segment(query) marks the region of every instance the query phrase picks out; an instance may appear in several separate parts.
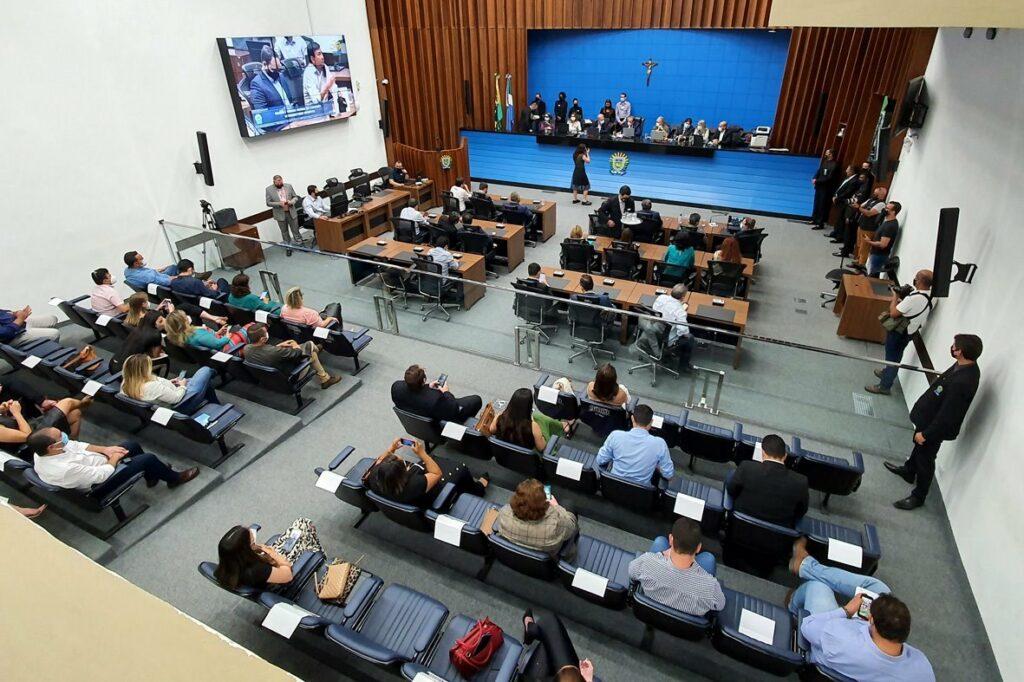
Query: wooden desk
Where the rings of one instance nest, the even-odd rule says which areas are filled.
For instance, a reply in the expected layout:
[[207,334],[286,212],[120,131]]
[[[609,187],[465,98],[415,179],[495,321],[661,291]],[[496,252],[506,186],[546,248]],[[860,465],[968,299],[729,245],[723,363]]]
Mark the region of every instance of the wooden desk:
[[354,244],[366,238],[365,229],[365,218],[363,212],[359,211],[353,214],[332,218],[315,218],[314,225],[318,248],[324,251],[336,253],[345,253]]
[[433,181],[428,178],[419,183],[411,182],[401,188],[392,188],[398,191],[404,192],[417,200],[417,209],[423,212],[434,206],[436,202],[435,189]]
[[253,225],[241,222],[221,229],[219,233],[246,237],[251,239],[233,239],[229,241],[238,252],[223,256],[223,263],[227,266],[241,270],[265,261],[265,257],[263,252],[257,227]]
[[[541,221],[541,240],[545,242],[555,234],[556,230],[556,204],[552,201],[535,201],[520,197],[520,204],[527,206],[536,214],[539,214]],[[501,196],[494,194],[489,195],[496,206],[508,202],[508,196]]]
[[[695,252],[695,270],[697,274],[694,285],[697,288],[701,287],[704,274],[707,271],[708,265],[713,259],[713,253],[707,252]],[[754,277],[755,261],[750,258],[742,258],[741,261],[743,266],[742,275],[747,281],[744,290],[749,296],[750,282]]]
[[[395,241],[387,238],[370,237],[353,244],[348,250],[349,255],[371,260],[411,267],[413,255],[417,254],[426,256],[430,247]],[[485,287],[472,285],[470,282],[484,282],[486,278],[484,256],[466,253],[458,257],[459,269],[448,274],[460,276],[465,282],[461,288],[463,309],[469,309],[485,295]],[[357,284],[369,275],[375,272],[376,268],[371,264],[350,260],[349,265],[353,283]]]
[[[604,277],[599,274],[591,274],[594,284],[592,293],[596,294],[607,293],[614,304],[624,310],[629,308],[634,289],[638,284],[629,280],[609,278]],[[583,292],[579,285],[580,278],[584,273],[549,267],[542,267],[542,272],[553,295],[560,295],[567,298],[573,294],[578,294]],[[624,345],[628,342],[629,316],[622,315],[619,342]],[[555,275],[555,272],[564,272],[561,277]],[[605,284],[607,279],[612,284]]]
[[886,332],[878,319],[879,314],[887,310],[891,296],[888,282],[880,279],[848,274],[843,277],[833,310],[840,317],[836,335],[879,343],[884,343]]
[[[723,224],[716,224],[712,225],[709,221],[703,220],[699,222],[698,233],[704,237],[704,250],[711,251],[713,247],[713,236],[726,233],[726,226]],[[670,216],[663,216],[663,227],[664,243],[667,245],[671,243],[675,232],[680,229],[680,222],[678,217]]]
[[364,236],[368,238],[377,236],[391,230],[390,219],[398,215],[402,209],[408,204],[409,194],[405,191],[391,188],[384,190],[374,195],[358,208],[364,216]]
[[[637,243],[641,259],[646,265],[645,281],[652,284],[655,264],[663,264],[668,247],[660,244]],[[711,253],[701,251],[695,253],[694,265],[697,273],[696,285],[699,286],[703,272],[707,269],[707,265],[712,259]],[[593,243],[596,251],[603,254],[604,250],[610,247],[614,240],[608,237],[599,236],[594,238]],[[743,276],[749,280],[753,278],[755,264],[753,259],[743,258]]]
[[[474,218],[473,224],[478,226],[493,238],[499,255],[506,257],[508,261],[508,272],[512,271],[525,260],[525,227],[518,225],[507,224]],[[429,214],[428,217],[435,225],[440,214]]]

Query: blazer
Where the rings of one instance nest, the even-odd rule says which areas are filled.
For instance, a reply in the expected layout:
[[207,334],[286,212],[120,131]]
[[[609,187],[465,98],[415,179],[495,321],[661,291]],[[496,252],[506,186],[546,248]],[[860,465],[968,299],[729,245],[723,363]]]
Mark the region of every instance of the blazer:
[[851,175],[841,181],[835,192],[834,197],[837,202],[844,202],[853,196],[860,186],[856,175]]
[[838,165],[836,161],[824,161],[824,159],[813,177],[816,189],[827,189],[834,184],[836,176],[836,172]]
[[[250,81],[250,96],[252,103],[253,109],[264,109],[286,104],[281,98],[271,79],[265,73],[261,71]],[[283,90],[285,84],[281,83]]]
[[926,441],[937,440],[953,440],[958,436],[963,421],[977,391],[980,380],[980,370],[976,362],[965,366],[953,365],[939,376],[919,398],[910,412],[910,418],[916,430],[924,435]]
[[776,463],[751,461],[743,461],[726,484],[728,493],[733,499],[733,510],[775,524],[792,528],[807,513],[809,502],[808,482],[805,476]]
[[[275,220],[282,221],[286,219],[286,210],[278,205],[280,201],[278,188],[271,184],[265,190],[266,205],[272,208],[273,216]],[[283,188],[286,194],[286,198],[290,203],[290,208],[287,210],[291,217],[297,219],[297,212],[295,207],[298,201],[298,198],[292,186],[288,183],[284,183]]]
[[[619,201],[618,194],[605,200],[598,209],[599,218],[604,222],[610,219],[614,221],[617,226],[621,226],[622,213],[619,206]],[[623,202],[627,211],[635,211],[635,202],[631,196]]]
[[444,420],[449,421],[457,419],[459,410],[456,398],[450,393],[425,385],[418,391],[411,391],[403,379],[392,383],[391,394],[394,405],[400,409],[434,420]]

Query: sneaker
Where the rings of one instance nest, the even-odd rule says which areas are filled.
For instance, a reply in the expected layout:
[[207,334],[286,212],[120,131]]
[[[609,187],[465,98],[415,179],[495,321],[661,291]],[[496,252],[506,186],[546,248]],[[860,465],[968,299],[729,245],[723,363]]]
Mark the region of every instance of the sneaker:
[[588,200],[580,202],[582,205],[586,205],[587,206],[592,205],[592,202]]
[[892,390],[879,386],[881,385],[869,385],[864,387],[864,390],[870,393],[878,395],[890,395]]
[[195,277],[200,280],[205,281],[211,277],[212,273],[211,271],[205,271],[203,272],[199,272],[195,274]]
[[319,384],[321,389],[326,389],[338,383],[342,380],[342,376],[330,376]]
[[577,204],[581,203],[580,200],[576,199],[574,199],[573,201],[572,199],[572,204]]

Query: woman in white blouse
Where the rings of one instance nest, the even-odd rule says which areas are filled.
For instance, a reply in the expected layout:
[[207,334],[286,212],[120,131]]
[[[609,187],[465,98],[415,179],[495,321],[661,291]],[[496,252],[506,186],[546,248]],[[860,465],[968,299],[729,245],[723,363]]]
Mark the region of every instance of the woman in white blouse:
[[699,120],[693,134],[701,139],[706,143],[709,133],[705,120],[701,119],[703,120]]
[[172,408],[177,412],[191,415],[205,403],[220,404],[212,383],[215,376],[215,371],[208,367],[202,367],[189,379],[180,378],[166,379],[152,373],[152,359],[146,354],[135,354],[127,358],[123,363],[121,392],[128,397],[158,406]]
[[576,114],[571,114],[568,123],[568,134],[572,136],[577,136],[581,134],[582,130],[582,124],[580,120],[576,117]]

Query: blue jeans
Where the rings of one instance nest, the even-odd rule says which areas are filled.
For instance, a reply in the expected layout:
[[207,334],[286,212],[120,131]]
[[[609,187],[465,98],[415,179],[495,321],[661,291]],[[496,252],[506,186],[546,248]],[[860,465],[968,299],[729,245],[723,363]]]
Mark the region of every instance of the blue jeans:
[[179,272],[178,266],[176,264],[172,264],[159,271],[163,274],[170,276],[178,276]]
[[853,573],[839,568],[825,566],[809,555],[803,561],[800,568],[799,576],[805,580],[794,592],[790,601],[789,609],[796,616],[802,608],[813,614],[833,610],[840,605],[835,598],[837,593],[847,601],[854,598],[857,586],[878,594],[890,593],[888,586],[881,581],[872,577]]
[[[698,553],[695,557],[695,561],[699,565],[707,572],[713,576],[716,574],[716,559],[711,553],[706,551]],[[661,553],[670,548],[668,536],[658,536],[652,543],[649,551],[652,553]]]
[[869,276],[875,276],[881,273],[882,269],[888,260],[888,256],[885,254],[870,254],[867,260],[866,267]]
[[214,390],[212,383],[216,374],[214,370],[208,367],[202,367],[187,381],[185,394],[181,401],[174,406],[175,411],[190,415],[200,408],[205,403],[221,404]]
[[[910,334],[888,331],[885,340],[885,360],[891,362],[897,362],[901,361],[905,348],[909,343],[911,338]],[[894,383],[898,373],[898,368],[894,366],[885,366],[882,371],[882,375],[879,381],[879,386],[885,389],[890,389]]]

